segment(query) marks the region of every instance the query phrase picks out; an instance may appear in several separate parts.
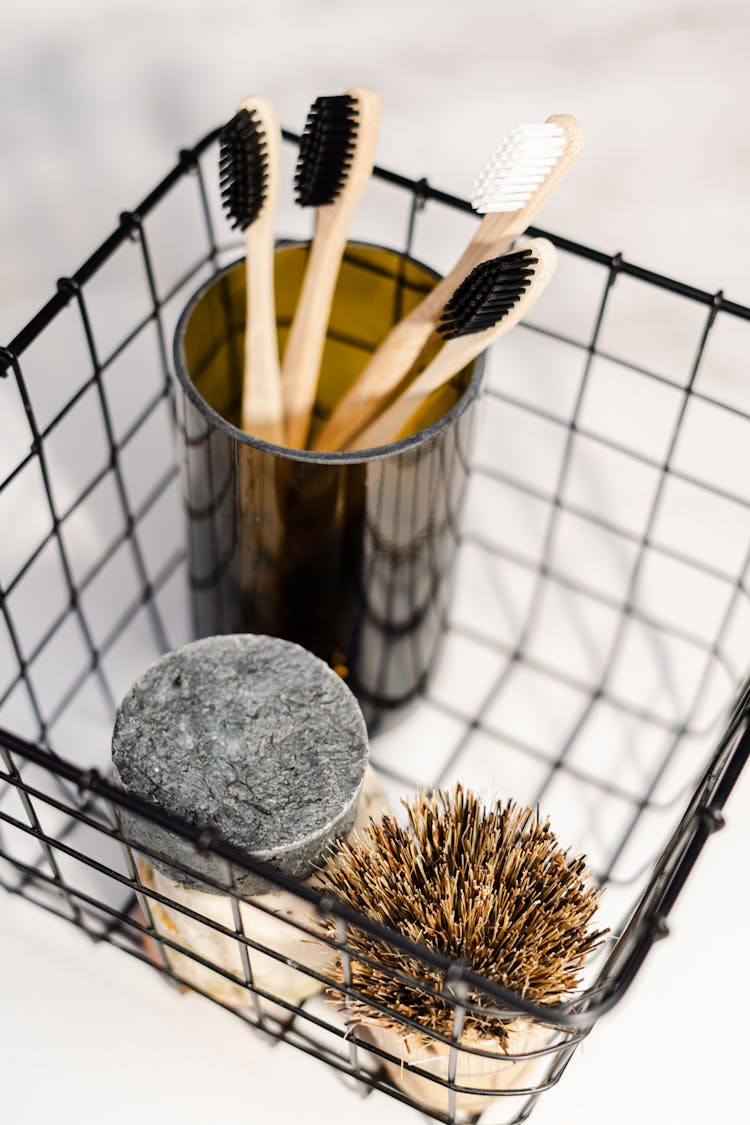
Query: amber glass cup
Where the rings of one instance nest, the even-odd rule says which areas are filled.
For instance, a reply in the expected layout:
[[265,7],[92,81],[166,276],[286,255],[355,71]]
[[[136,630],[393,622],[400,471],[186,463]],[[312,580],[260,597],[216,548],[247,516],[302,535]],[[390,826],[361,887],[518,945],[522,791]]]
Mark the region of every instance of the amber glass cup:
[[[239,429],[243,363],[245,300],[245,263],[240,260],[217,274],[194,295],[181,316],[175,336],[176,405],[188,533],[189,572],[196,636],[233,632],[265,633],[297,642],[334,666],[355,691],[371,726],[384,711],[404,704],[423,687],[437,652],[448,603],[458,541],[459,514],[467,480],[472,417],[481,382],[482,360],[474,362],[425,404],[413,435],[383,447],[351,453],[297,451],[270,444]],[[313,423],[319,427],[397,319],[414,307],[438,280],[434,271],[395,251],[363,244],[348,245],[334,296]],[[277,249],[275,289],[279,345],[282,354],[310,250],[306,243]]]

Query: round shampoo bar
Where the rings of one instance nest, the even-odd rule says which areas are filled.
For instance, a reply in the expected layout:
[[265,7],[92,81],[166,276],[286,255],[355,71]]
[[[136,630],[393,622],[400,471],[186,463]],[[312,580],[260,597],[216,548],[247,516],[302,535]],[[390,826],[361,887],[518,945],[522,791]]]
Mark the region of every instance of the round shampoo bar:
[[[267,636],[223,635],[197,641],[170,652],[149,667],[129,691],[119,708],[113,738],[113,764],[116,781],[126,790],[200,830],[211,830],[223,841],[291,876],[308,877],[331,841],[351,830],[369,757],[365,723],[352,692],[325,663],[296,644]],[[156,868],[181,885],[210,892],[217,889],[172,867],[169,861],[183,864],[224,884],[227,880],[227,864],[217,856],[201,852],[185,840],[151,822],[122,810],[123,829]],[[234,865],[231,869],[237,890],[252,896],[275,889],[266,881]]]

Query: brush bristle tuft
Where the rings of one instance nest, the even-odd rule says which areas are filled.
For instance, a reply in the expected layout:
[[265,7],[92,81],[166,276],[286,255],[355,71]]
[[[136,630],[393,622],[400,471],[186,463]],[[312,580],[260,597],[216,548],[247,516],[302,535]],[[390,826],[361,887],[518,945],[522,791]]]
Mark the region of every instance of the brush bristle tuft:
[[267,192],[267,140],[259,118],[254,111],[243,108],[222,128],[219,139],[220,147],[219,173],[222,202],[231,226],[243,230],[255,221],[263,206]]
[[300,206],[324,206],[333,202],[345,184],[354,150],[358,121],[357,100],[349,95],[321,96],[311,106],[300,142],[300,147],[294,182],[297,201]]
[[565,148],[565,134],[560,125],[546,124],[519,125],[509,132],[490,158],[474,185],[471,200],[474,210],[481,214],[489,212],[515,212],[525,205],[558,162]]
[[[453,790],[424,793],[404,803],[409,817],[408,827],[387,815],[367,826],[364,838],[339,842],[322,875],[323,886],[363,915],[452,960],[464,960],[477,974],[538,1004],[559,1004],[579,987],[585,959],[600,944],[605,932],[590,928],[600,894],[588,875],[585,859],[562,849],[548,822],[537,813],[512,801],[489,803],[458,785]],[[345,969],[339,956],[333,972],[335,979],[387,1009],[385,1013],[348,994],[346,1006],[362,1020],[404,1032],[399,1015],[446,1036],[452,1035],[454,1012],[444,993],[444,973],[351,925],[346,936],[352,954]],[[481,1010],[496,1005],[474,990],[468,996],[464,1031],[507,1041],[507,1028],[495,1012]],[[338,937],[335,922],[329,922],[331,937]]]
[[436,330],[447,339],[472,334],[494,326],[512,310],[530,285],[537,260],[529,248],[481,263],[461,283],[445,306]]

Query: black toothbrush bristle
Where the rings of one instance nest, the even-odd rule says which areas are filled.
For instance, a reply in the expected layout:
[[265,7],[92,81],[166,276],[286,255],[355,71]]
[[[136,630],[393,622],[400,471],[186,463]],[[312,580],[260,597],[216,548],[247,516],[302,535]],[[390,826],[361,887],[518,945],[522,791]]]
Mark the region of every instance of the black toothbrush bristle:
[[232,228],[244,230],[255,221],[264,203],[267,189],[266,140],[265,133],[256,112],[243,108],[222,128],[219,139],[220,149],[219,174],[222,203]]
[[333,202],[345,184],[355,144],[358,120],[356,99],[348,95],[318,97],[310,108],[301,140],[294,182],[297,202],[301,206],[324,206]]
[[513,309],[530,284],[537,261],[530,248],[480,263],[461,283],[445,306],[436,330],[447,339],[472,334],[494,326]]

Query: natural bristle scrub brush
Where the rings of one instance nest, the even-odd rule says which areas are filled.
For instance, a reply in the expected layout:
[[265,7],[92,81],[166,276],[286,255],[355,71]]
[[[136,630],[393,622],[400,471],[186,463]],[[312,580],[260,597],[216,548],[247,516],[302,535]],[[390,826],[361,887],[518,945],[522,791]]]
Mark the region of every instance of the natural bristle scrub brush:
[[[599,946],[605,933],[592,927],[600,895],[587,870],[585,858],[565,851],[540,813],[508,801],[487,802],[459,785],[450,791],[425,792],[404,803],[409,821],[404,826],[389,814],[371,822],[360,837],[337,844],[321,882],[325,888],[362,915],[455,962],[462,961],[483,978],[537,1005],[558,1005],[576,994],[587,957]],[[455,1121],[455,1112],[477,1113],[487,1108],[492,1096],[537,1084],[555,1055],[556,1030],[467,985],[462,1025],[450,1000],[451,986],[444,971],[354,925],[347,926],[348,955],[336,955],[330,975],[348,991],[329,991],[330,998],[341,1005],[356,1038],[390,1055],[383,1061],[391,1080],[417,1104]],[[443,1084],[450,1079],[473,1092],[452,1092]],[[451,1040],[455,1035],[459,1048],[453,1072]],[[329,923],[330,937],[339,937],[334,922]]]
[[350,443],[349,449],[370,448],[395,441],[409,429],[408,423],[429,397],[502,335],[508,332],[532,307],[552,277],[556,266],[556,253],[551,243],[543,239],[527,241],[516,252],[478,264],[445,305],[437,329],[446,341],[434,359],[378,417]]
[[287,445],[294,448],[304,448],[307,442],[334,291],[352,220],[372,172],[380,118],[380,98],[373,91],[353,87],[343,95],[318,98],[311,107],[301,141],[295,180],[297,200],[301,206],[317,207],[316,224],[302,287],[283,356],[282,377]]
[[317,451],[346,449],[352,440],[398,392],[436,330],[442,310],[454,292],[479,263],[504,254],[533,221],[547,200],[574,165],[584,148],[585,136],[576,118],[566,115],[552,115],[544,124],[519,125],[508,134],[490,158],[475,185],[472,200],[473,208],[484,217],[476,233],[449,274],[441,280],[416,308],[392,329],[321,429],[313,446]]
[[232,226],[244,232],[246,251],[246,298],[245,359],[240,427],[247,433],[276,444],[284,444],[283,404],[276,327],[274,287],[274,218],[279,181],[280,132],[274,108],[266,98],[252,97],[242,102],[236,114],[223,128],[220,135],[220,184],[223,204]]

